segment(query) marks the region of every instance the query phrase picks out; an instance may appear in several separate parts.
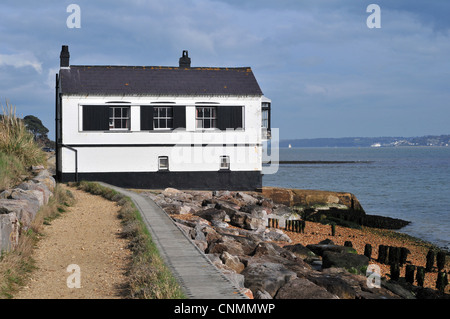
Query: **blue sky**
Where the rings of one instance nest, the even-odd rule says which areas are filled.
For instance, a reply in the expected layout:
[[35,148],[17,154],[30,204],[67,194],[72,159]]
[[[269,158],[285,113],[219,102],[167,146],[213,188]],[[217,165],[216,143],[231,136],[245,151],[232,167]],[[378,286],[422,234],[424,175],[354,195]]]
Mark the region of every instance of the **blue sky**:
[[[450,134],[450,0],[414,0],[253,0],[166,0],[54,1],[2,0],[0,8],[0,101],[3,106],[6,100],[15,105],[18,116],[34,115],[39,117],[50,130],[49,137],[54,139],[54,80],[59,67],[59,55],[62,45],[69,45],[72,65],[153,65],[176,66],[183,50],[188,50],[194,66],[248,66],[252,68],[265,95],[272,99],[272,126],[280,129],[280,138],[301,138],[369,136],[412,136]],[[365,21],[369,15],[365,9],[371,2],[381,7],[381,29],[369,29]],[[70,14],[66,10],[68,5],[74,3],[81,7],[81,28],[67,28],[66,21]]]

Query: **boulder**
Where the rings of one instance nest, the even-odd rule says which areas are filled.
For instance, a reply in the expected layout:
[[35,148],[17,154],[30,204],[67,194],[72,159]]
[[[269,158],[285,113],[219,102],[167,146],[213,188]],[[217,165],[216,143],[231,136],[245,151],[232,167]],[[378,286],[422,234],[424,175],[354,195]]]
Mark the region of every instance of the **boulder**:
[[195,215],[200,217],[211,222],[223,222],[226,216],[226,214],[224,210],[220,210],[215,208],[208,208],[204,210],[200,210],[194,213]]
[[30,202],[26,200],[22,199],[12,200],[14,199],[0,199],[0,214],[15,213],[20,222],[25,229],[29,227],[36,214],[38,210],[35,205],[30,204]]
[[242,273],[245,278],[245,287],[249,288],[254,293],[252,294],[256,295],[258,291],[265,291],[273,298],[276,294],[280,288],[293,279],[297,278],[297,274],[280,264],[267,262],[268,263],[258,263],[252,264],[245,268]]
[[10,195],[11,200],[12,199],[19,200],[27,200],[36,212],[40,209],[40,207],[44,205],[44,196],[40,191],[34,190],[24,190],[17,188],[12,191]]
[[224,264],[228,267],[232,269],[237,273],[239,274],[243,271],[245,267],[244,265],[237,256],[234,256],[230,254],[226,251],[224,251],[220,257],[220,258]]
[[266,220],[262,219],[263,218],[254,217],[250,215],[247,215],[245,219],[244,225],[244,229],[253,230],[258,232],[260,231],[264,231],[266,228],[267,223]]
[[[241,206],[231,201],[222,200],[216,199],[215,199],[210,202],[215,205],[213,206],[217,209],[225,211],[227,215],[231,217],[236,213],[240,211]],[[211,204],[207,201],[206,200],[207,206]],[[202,205],[206,204],[202,201]]]
[[323,256],[324,252],[327,251],[335,252],[340,253],[355,253],[356,255],[356,251],[354,248],[345,246],[341,246],[332,244],[311,244],[306,246],[306,248],[307,248],[317,255],[322,256]]
[[299,243],[300,244],[291,245],[287,245],[283,247],[284,249],[288,250],[294,254],[299,258],[304,259],[302,260],[309,258],[314,257],[317,255],[314,253],[309,249],[303,245]]
[[288,242],[288,243],[292,242],[292,241],[289,236],[286,235],[282,230],[278,229],[266,229],[264,233],[263,233],[265,238],[270,241],[277,241]]
[[[307,275],[307,279],[317,285],[324,288],[329,292],[337,296],[341,299],[355,299],[361,290],[358,280],[353,280],[352,275],[347,272],[348,271],[337,273],[332,273],[324,271],[325,272],[312,272]],[[350,276],[345,277],[346,274],[349,274]]]
[[8,252],[15,249],[18,245],[20,226],[19,221],[15,213],[9,213],[5,214],[0,214],[0,252],[4,251]]
[[188,204],[184,203],[180,206],[179,210],[179,214],[181,215],[190,214],[194,214],[202,208],[196,206],[192,204]]
[[275,299],[338,299],[337,296],[329,292],[324,288],[319,286],[308,280],[304,278],[295,278],[279,289],[278,293],[276,294]]
[[258,203],[258,199],[250,195],[243,192],[237,192],[235,196],[238,199],[244,202],[248,205],[254,205]]
[[272,297],[267,291],[263,290],[258,290],[254,295],[254,299],[273,299]]
[[204,253],[206,250],[208,246],[207,242],[204,240],[194,240],[195,245]]
[[39,191],[42,193],[43,199],[43,204],[47,204],[50,197],[51,197],[52,193],[45,183],[30,181],[26,181],[21,183],[21,184],[17,186],[17,189],[28,190],[34,190]]
[[247,214],[243,212],[237,212],[231,216],[230,217],[230,224],[237,227],[244,228],[245,226],[245,222]]
[[336,268],[344,268],[348,270],[355,270],[359,272],[368,266],[369,260],[367,256],[350,253],[342,253],[330,251],[324,251],[322,258],[322,267],[325,268],[335,267]]
[[240,210],[249,214],[253,217],[261,218],[262,219],[267,218],[267,215],[272,212],[270,210],[268,213],[268,209],[262,206],[258,205],[254,204],[256,205],[249,205],[241,207],[241,209]]
[[44,171],[40,171],[37,176],[35,176],[32,180],[36,182],[45,184],[50,191],[53,192],[53,191],[56,186],[56,182],[55,180],[50,174],[47,170],[42,170]]

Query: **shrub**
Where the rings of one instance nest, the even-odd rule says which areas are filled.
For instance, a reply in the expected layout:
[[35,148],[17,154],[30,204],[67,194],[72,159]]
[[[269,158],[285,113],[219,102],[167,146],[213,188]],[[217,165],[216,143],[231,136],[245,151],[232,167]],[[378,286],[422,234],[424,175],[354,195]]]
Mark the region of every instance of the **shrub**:
[[23,120],[17,117],[15,112],[15,108],[7,102],[6,111],[2,105],[3,114],[0,120],[0,151],[6,154],[15,156],[17,158],[22,162],[25,167],[33,165],[40,165],[45,164],[45,153],[40,148],[34,140],[34,135],[30,132],[28,130]]

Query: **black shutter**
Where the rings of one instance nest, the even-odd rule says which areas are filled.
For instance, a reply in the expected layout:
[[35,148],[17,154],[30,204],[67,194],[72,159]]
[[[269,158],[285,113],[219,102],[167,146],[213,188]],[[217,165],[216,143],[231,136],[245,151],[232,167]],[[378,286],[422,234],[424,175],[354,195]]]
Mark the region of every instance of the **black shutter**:
[[104,106],[102,105],[98,106],[94,106],[84,105],[83,108],[83,131],[104,131],[109,130],[109,106]]
[[140,116],[141,126],[141,130],[153,130],[153,106],[141,106],[140,109]]
[[173,109],[173,127],[174,129],[181,128],[186,128],[186,110],[185,112],[186,107],[184,106],[174,106]]
[[242,106],[217,106],[217,127],[221,130],[232,129],[243,128]]

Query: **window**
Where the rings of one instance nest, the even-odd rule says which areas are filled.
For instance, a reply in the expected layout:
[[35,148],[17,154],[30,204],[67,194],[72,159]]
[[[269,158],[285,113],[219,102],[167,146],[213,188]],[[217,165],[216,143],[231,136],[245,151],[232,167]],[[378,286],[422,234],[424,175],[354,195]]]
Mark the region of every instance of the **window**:
[[113,107],[109,107],[109,129],[112,130],[129,130],[130,128],[130,107],[120,107],[117,106]]
[[230,168],[230,160],[229,156],[221,156],[220,159],[220,169],[223,170],[229,170]]
[[270,130],[270,103],[266,102],[263,102],[262,105],[262,127],[267,129]]
[[212,129],[217,127],[217,122],[216,107],[196,107],[196,125],[197,129]]
[[159,157],[158,158],[158,169],[161,170],[168,170],[169,168],[169,164],[168,157],[166,156],[161,156]]
[[164,106],[142,105],[140,108],[140,112],[141,130],[146,130],[150,131],[155,130],[169,130],[182,128],[186,128],[186,115],[185,106]]
[[173,108],[171,107],[154,107],[153,110],[153,120],[154,128],[155,130],[162,129],[173,129]]

